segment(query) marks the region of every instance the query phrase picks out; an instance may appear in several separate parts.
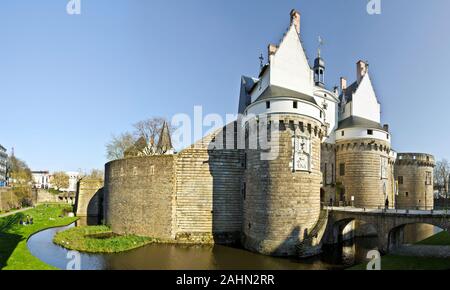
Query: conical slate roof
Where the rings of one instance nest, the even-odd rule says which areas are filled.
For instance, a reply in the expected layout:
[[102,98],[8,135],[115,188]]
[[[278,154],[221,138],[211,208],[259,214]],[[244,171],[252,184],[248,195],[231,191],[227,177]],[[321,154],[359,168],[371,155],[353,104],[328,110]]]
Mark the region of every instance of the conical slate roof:
[[160,154],[165,154],[171,152],[173,149],[170,133],[167,122],[164,122],[159,138],[157,146],[157,152]]

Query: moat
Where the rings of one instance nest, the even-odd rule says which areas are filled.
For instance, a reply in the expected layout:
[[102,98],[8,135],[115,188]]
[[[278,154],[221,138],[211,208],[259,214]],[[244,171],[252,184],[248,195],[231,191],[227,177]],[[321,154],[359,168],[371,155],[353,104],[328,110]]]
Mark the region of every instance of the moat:
[[[148,245],[138,249],[118,254],[81,254],[81,270],[88,270],[206,270],[234,270],[238,269],[247,270],[309,270],[344,269],[366,261],[367,252],[377,248],[377,237],[368,237],[366,238],[357,238],[352,241],[347,241],[340,245],[326,246],[321,256],[308,259],[282,258],[270,257],[254,253],[238,248],[218,245],[212,246],[189,246],[156,244]],[[54,244],[52,240],[57,232],[76,226],[73,224],[69,226],[45,230],[32,236],[27,243],[29,249],[32,254],[46,263],[63,270],[72,258],[69,251]],[[412,228],[410,235],[405,236],[405,243],[412,243],[425,238],[440,230],[431,227],[423,229],[423,224],[420,229]]]

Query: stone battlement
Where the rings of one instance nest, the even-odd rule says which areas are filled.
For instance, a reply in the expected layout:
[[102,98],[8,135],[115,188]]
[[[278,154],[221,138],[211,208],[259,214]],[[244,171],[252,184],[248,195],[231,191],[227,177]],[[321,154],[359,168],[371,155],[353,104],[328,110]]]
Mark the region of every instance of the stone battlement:
[[429,154],[423,153],[400,153],[398,154],[397,163],[399,165],[416,165],[421,166],[434,167],[436,164],[434,156]]

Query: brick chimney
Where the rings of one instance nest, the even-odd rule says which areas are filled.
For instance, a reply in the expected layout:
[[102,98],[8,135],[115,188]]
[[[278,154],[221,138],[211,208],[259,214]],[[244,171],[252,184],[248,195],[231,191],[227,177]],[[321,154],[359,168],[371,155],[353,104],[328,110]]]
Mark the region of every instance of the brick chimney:
[[300,22],[301,16],[299,12],[294,9],[293,9],[290,14],[291,16],[291,25],[293,24],[295,27],[298,33],[300,34]]
[[341,91],[345,91],[347,88],[347,82],[346,78],[342,77],[340,79],[340,85]]
[[269,44],[268,48],[268,52],[269,58],[270,56],[275,54],[278,48],[277,46],[273,44]]
[[367,74],[368,70],[368,63],[361,60],[357,62],[357,80],[358,84],[360,83],[363,77]]

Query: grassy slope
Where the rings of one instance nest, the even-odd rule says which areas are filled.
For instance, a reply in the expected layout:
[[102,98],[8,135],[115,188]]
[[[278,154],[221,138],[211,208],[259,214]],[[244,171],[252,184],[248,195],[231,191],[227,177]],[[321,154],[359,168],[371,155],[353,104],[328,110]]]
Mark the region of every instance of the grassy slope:
[[422,241],[417,243],[417,245],[424,245],[443,246],[450,246],[450,233],[446,231],[444,231]]
[[[450,269],[450,259],[432,258],[412,257],[389,255],[382,257],[381,264],[382,269],[389,270],[446,270]],[[422,241],[417,243],[417,245],[449,246],[450,246],[450,234],[444,231]],[[364,263],[350,268],[352,270],[365,270],[368,263]]]
[[54,242],[59,245],[71,250],[75,250],[83,252],[94,253],[116,253],[131,250],[153,242],[157,242],[156,239],[134,236],[107,236],[113,232],[106,226],[91,226],[89,227],[79,227],[70,229],[59,233],[55,235]]
[[[29,237],[35,233],[48,228],[68,225],[77,219],[66,217],[60,218],[59,216],[64,208],[68,207],[64,205],[54,205],[48,206],[42,205],[33,209],[6,217],[0,219],[0,269],[9,270],[49,270],[54,268],[44,263],[35,257],[29,252],[26,244]],[[18,224],[20,220],[28,215],[32,216],[34,220],[34,225],[22,226]]]

